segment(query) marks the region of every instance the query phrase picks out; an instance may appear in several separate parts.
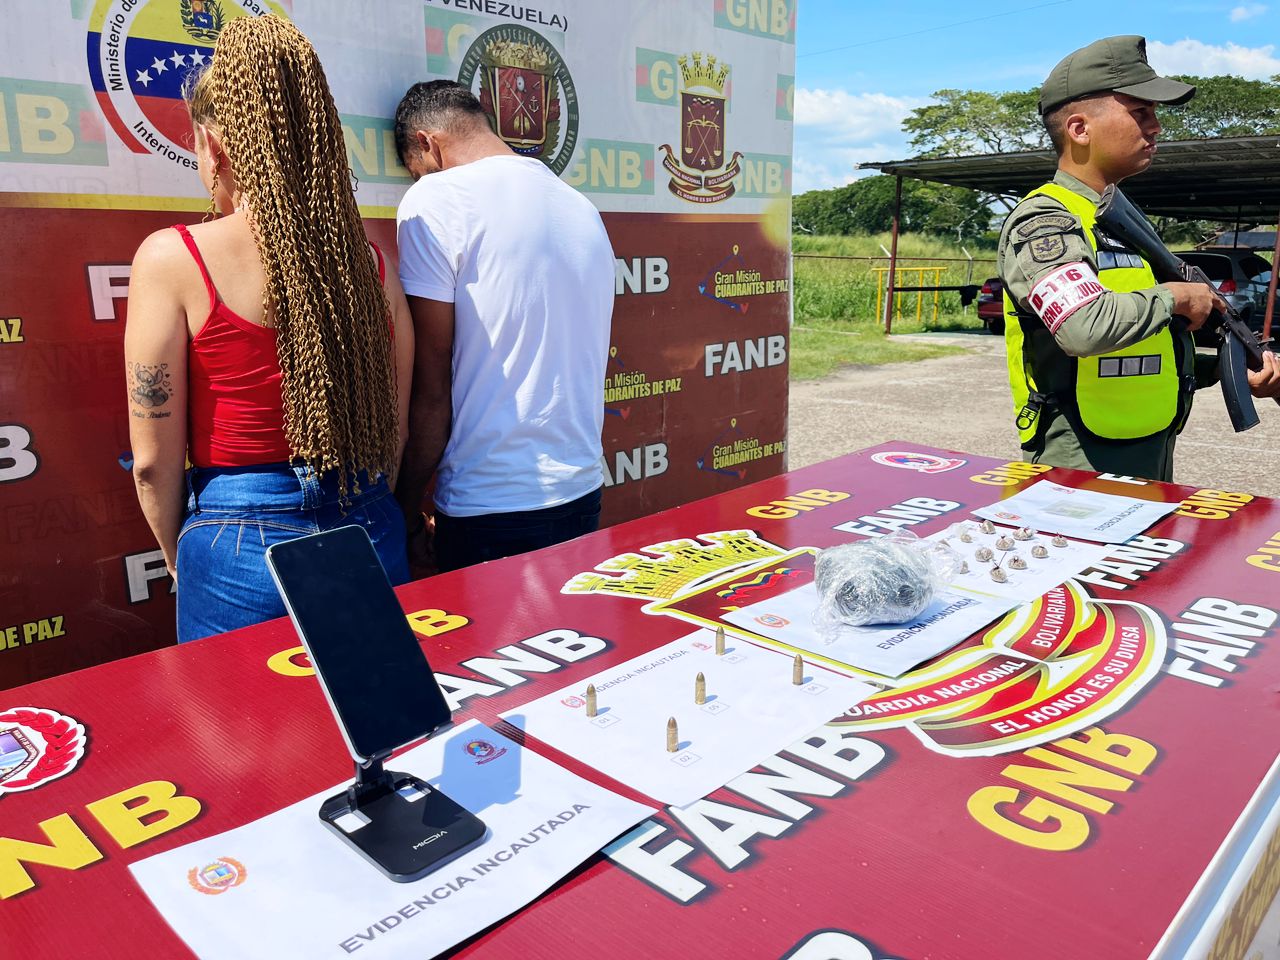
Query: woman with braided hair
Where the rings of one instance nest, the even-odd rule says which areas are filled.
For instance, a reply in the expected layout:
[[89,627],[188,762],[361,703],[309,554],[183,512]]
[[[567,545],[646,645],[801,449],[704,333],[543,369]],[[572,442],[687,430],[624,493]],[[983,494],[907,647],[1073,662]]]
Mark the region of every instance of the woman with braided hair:
[[159,231],[144,240],[132,265],[125,350],[134,476],[142,508],[178,586],[178,638],[181,643],[286,614],[269,576],[263,554],[272,543],[355,522],[365,526],[393,583],[408,580],[403,519],[390,491],[404,439],[414,334],[397,272],[365,238],[337,112],[315,50],[290,22],[274,16],[235,18],[221,32],[209,67],[187,85],[199,173],[218,219]]

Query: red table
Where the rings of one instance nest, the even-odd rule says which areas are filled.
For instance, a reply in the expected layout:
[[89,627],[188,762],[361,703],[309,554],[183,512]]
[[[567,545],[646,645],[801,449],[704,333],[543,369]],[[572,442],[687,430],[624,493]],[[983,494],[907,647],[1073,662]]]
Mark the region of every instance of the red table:
[[[1179,511],[1033,610],[1034,618],[970,638],[961,667],[942,657],[863,706],[677,817],[664,809],[608,857],[600,854],[537,903],[461,947],[459,955],[480,957],[653,956],[996,958],[1134,958],[1185,954],[1241,957],[1280,881],[1280,840],[1273,841],[1280,688],[1275,599],[1280,576],[1280,504],[1239,494],[1095,477],[893,443],[611,528],[557,548],[407,585],[398,594],[445,688],[460,704],[456,715],[494,723],[499,712],[687,634],[692,626],[674,614],[642,611],[651,600],[689,595],[700,576],[731,576],[733,590],[768,589],[786,549],[822,547],[901,527],[926,535],[1040,477],[1138,497],[1184,501]],[[126,864],[244,823],[350,777],[350,765],[330,713],[287,619],[0,692],[0,729],[41,730],[51,746],[0,782],[0,955],[7,957],[181,957],[189,954],[132,881]]]

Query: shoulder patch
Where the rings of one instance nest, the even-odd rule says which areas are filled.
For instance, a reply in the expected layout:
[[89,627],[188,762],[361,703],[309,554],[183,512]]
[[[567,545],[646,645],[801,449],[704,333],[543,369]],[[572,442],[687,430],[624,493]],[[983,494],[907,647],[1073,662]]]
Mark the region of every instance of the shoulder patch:
[[1061,258],[1066,253],[1066,242],[1061,232],[1036,237],[1030,240],[1027,245],[1033,260],[1038,263],[1051,263]]
[[1048,233],[1061,233],[1080,229],[1080,222],[1073,216],[1066,214],[1043,214],[1031,218],[1014,229],[1014,236],[1022,240],[1028,239]]

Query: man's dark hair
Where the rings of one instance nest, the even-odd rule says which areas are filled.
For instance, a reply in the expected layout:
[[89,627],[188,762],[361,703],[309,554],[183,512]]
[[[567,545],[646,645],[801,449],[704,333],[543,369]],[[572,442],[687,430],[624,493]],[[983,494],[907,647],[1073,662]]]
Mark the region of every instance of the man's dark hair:
[[1088,101],[1108,96],[1110,92],[1104,91],[1097,93],[1085,95],[1057,106],[1042,116],[1042,121],[1054,150],[1060,158],[1064,154],[1067,143],[1065,128],[1065,121],[1072,113],[1079,112],[1081,105]]
[[394,121],[394,140],[400,161],[403,165],[414,130],[456,129],[462,124],[473,124],[482,119],[487,125],[488,119],[479,101],[469,89],[456,82],[446,79],[415,83],[405,94],[396,109]]

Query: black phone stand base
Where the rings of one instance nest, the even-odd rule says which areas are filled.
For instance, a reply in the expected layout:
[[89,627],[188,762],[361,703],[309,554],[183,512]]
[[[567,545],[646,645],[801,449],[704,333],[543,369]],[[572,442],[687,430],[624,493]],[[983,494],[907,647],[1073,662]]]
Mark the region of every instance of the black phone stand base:
[[483,822],[444,794],[414,776],[385,770],[380,759],[356,765],[356,781],[343,792],[327,798],[320,808],[320,818],[329,829],[394,882],[410,882],[418,880],[479,844],[487,832]]

